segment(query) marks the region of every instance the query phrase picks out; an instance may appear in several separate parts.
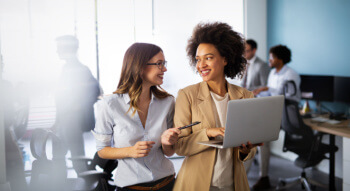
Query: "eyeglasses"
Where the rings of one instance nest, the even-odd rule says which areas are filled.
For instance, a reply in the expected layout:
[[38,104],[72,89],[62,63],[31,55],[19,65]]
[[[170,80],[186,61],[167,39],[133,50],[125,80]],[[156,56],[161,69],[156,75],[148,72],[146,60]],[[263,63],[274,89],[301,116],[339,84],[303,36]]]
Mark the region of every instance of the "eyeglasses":
[[160,70],[161,70],[165,67],[166,69],[167,65],[167,61],[160,61],[156,63],[148,63],[145,65],[157,65]]

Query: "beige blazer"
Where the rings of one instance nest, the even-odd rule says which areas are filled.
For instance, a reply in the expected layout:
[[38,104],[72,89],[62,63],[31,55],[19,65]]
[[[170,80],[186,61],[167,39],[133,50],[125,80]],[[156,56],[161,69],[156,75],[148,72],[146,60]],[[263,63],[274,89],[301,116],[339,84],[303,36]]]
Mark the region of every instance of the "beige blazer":
[[[212,100],[207,83],[205,81],[197,84],[189,86],[183,89],[179,90],[175,106],[175,114],[174,119],[175,127],[184,126],[196,121],[202,122],[198,125],[182,130],[178,141],[175,145],[175,152],[181,156],[185,156],[183,163],[176,180],[175,185],[173,190],[178,191],[209,191],[213,172],[216,155],[216,148],[203,145],[197,144],[198,141],[207,141],[209,140],[206,134],[206,128],[215,127],[216,125],[212,107]],[[234,181],[235,191],[249,191],[249,186],[245,170],[242,162],[255,156],[256,148],[252,149],[250,153],[242,160],[239,154],[239,151],[236,147],[233,152],[234,172]],[[253,93],[243,88],[227,83],[229,96],[230,100],[249,98],[254,98]]]

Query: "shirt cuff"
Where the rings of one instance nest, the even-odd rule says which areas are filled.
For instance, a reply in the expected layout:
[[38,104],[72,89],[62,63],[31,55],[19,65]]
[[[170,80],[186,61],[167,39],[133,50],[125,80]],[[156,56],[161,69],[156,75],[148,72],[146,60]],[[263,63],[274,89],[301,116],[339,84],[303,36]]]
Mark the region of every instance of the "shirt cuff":
[[112,137],[112,133],[111,135],[107,134],[100,134],[96,132],[93,130],[91,130],[91,132],[93,135],[96,141],[96,145],[97,151],[98,151],[104,148],[104,147],[108,147],[111,146]]

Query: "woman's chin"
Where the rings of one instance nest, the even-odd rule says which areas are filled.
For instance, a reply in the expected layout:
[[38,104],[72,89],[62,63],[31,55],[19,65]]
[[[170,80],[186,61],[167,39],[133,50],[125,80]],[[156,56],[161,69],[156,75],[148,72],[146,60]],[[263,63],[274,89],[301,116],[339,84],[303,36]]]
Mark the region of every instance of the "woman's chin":
[[160,81],[154,84],[155,86],[159,86],[163,84],[163,81]]
[[209,80],[211,79],[206,76],[203,77],[202,75],[202,81],[206,82],[211,81]]

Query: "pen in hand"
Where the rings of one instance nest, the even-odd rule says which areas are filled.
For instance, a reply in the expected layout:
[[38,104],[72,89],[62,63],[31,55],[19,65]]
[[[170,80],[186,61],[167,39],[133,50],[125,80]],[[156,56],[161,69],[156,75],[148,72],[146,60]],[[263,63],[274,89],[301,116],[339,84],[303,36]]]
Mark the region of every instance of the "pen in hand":
[[186,128],[191,127],[200,123],[202,122],[197,121],[193,123],[179,128],[179,130],[181,130]]

